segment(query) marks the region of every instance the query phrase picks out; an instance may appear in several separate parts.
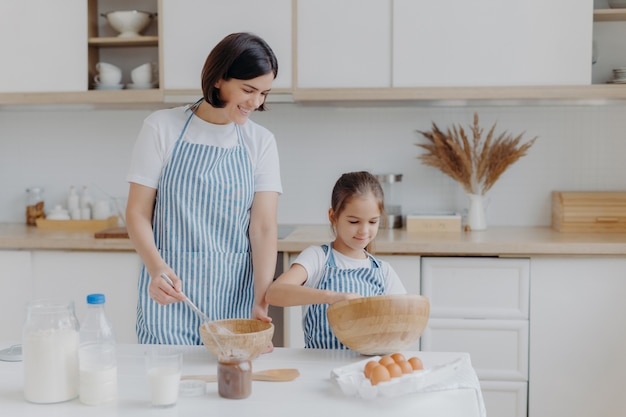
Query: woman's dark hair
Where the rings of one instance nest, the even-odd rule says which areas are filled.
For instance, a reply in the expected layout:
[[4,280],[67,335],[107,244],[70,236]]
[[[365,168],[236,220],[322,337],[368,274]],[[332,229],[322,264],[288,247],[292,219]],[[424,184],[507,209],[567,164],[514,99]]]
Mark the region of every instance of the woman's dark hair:
[[[365,171],[346,173],[342,174],[335,184],[331,196],[331,207],[333,211],[333,215],[332,222],[336,220],[344,209],[346,205],[352,198],[365,196],[369,193],[373,194],[377,201],[381,216],[381,220],[385,216],[384,199],[384,195],[382,187],[380,183],[376,177],[370,173]],[[368,252],[372,252],[371,242],[366,249]]]
[[[214,86],[220,79],[226,81],[233,79],[248,80],[271,73],[277,78],[278,64],[275,54],[266,42],[258,36],[248,33],[234,33],[227,36],[215,46],[206,59],[202,72],[202,88],[204,100],[216,108],[222,108],[227,104],[220,99],[220,90]],[[256,110],[265,111],[265,102]]]

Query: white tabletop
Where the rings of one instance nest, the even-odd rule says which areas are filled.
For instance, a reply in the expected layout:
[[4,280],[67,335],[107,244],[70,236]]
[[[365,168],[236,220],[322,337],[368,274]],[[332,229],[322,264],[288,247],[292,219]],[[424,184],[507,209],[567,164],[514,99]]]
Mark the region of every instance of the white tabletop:
[[[143,355],[148,350],[160,347],[147,345],[118,345],[118,399],[116,403],[99,406],[84,406],[78,399],[58,404],[30,404],[23,399],[23,362],[0,362],[0,408],[3,416],[20,417],[47,417],[152,416],[167,417],[199,415],[233,417],[250,416],[254,415],[278,417],[285,416],[324,416],[351,415],[380,417],[384,415],[403,416],[471,417],[484,415],[481,393],[472,388],[453,388],[432,392],[418,392],[390,398],[380,396],[368,399],[345,395],[331,379],[330,371],[368,358],[348,351],[277,348],[271,353],[262,355],[253,361],[253,371],[275,368],[297,368],[301,374],[297,379],[287,382],[271,382],[253,381],[251,397],[239,400],[224,399],[218,395],[216,383],[207,383],[206,394],[194,397],[180,397],[176,406],[168,409],[154,409],[150,407],[148,382],[145,373]],[[179,346],[184,353],[183,374],[214,374],[218,371],[216,359],[202,346]],[[467,353],[415,352],[406,351],[404,355],[419,356],[427,368],[452,362],[460,358],[470,358]]]

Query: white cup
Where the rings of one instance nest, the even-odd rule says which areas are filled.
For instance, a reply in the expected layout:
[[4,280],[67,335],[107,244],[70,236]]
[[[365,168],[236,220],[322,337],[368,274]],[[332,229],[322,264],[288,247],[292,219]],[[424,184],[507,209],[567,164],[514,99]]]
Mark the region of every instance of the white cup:
[[151,398],[151,403],[153,407],[165,408],[174,406],[178,398],[179,386],[182,370],[182,363],[183,359],[182,352],[171,349],[155,347],[156,350],[149,351],[146,355],[146,368],[150,386]]
[[122,74],[109,71],[105,71],[95,75],[94,80],[96,84],[109,85],[116,85],[120,84],[122,78]]
[[99,200],[94,204],[93,209],[92,218],[100,220],[107,219],[111,214],[111,207],[109,201],[105,200]]
[[140,85],[151,84],[153,80],[153,67],[152,63],[145,63],[131,70],[131,79],[134,84]]
[[95,66],[97,71],[99,72],[106,71],[110,71],[119,72],[121,75],[121,68],[118,67],[112,64],[104,62],[97,62]]
[[94,78],[95,84],[110,85],[117,85],[121,83],[122,77],[122,70],[118,67],[109,63],[101,62],[96,63],[96,69],[98,73]]

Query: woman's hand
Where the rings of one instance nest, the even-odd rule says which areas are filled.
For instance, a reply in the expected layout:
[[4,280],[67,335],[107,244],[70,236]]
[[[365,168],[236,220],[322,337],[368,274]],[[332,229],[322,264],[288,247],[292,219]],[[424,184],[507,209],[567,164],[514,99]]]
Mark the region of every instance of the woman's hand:
[[[173,270],[169,269],[165,272],[162,272],[155,276],[151,274],[151,279],[148,290],[150,297],[160,305],[165,305],[184,300],[185,296],[182,292],[182,284],[180,280],[176,275]],[[173,288],[161,275],[161,274],[166,274],[171,279],[174,284]]]

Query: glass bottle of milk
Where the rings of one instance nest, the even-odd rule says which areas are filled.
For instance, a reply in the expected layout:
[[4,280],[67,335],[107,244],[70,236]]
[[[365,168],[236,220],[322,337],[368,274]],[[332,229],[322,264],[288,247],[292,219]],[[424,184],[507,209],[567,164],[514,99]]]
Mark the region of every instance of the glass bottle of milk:
[[34,403],[56,403],[71,400],[77,397],[79,381],[78,368],[79,325],[75,315],[73,302],[64,303],[52,300],[37,300],[28,304],[26,320],[23,329],[22,346],[24,369],[24,396],[27,401]]
[[112,325],[105,313],[105,294],[88,294],[87,299],[87,313],[81,322],[80,330],[79,367],[80,373],[79,398],[82,403],[89,405],[97,405],[111,402],[117,399],[117,369],[115,341]]

